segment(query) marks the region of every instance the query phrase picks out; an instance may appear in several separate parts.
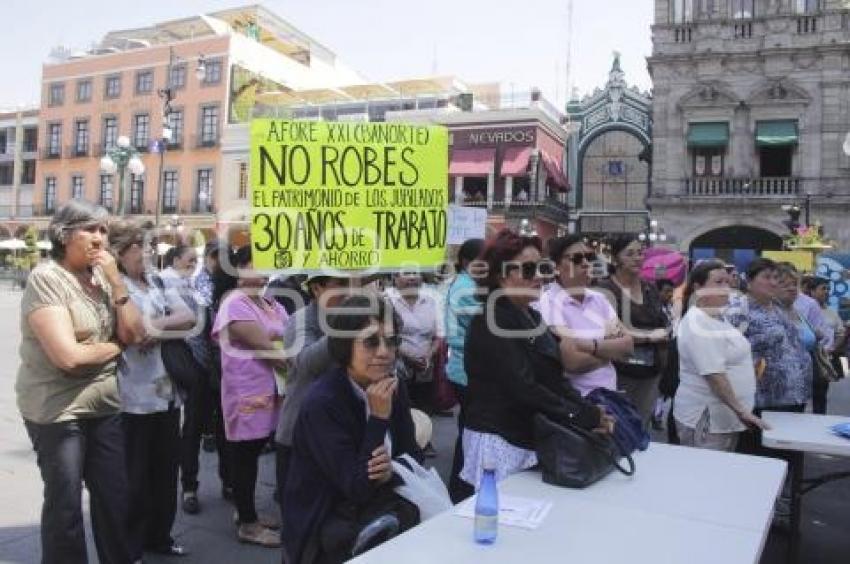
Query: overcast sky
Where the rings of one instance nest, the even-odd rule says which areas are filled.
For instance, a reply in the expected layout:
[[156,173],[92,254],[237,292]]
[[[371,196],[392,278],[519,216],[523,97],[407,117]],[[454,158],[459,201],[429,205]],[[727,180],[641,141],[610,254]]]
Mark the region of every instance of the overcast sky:
[[[501,81],[521,91],[538,85],[550,100],[563,104],[567,93],[568,0],[524,0],[515,2],[487,0],[422,0],[413,3],[396,0],[267,0],[262,4],[333,50],[350,66],[373,81],[392,80],[433,74],[452,74],[468,82]],[[146,26],[158,22],[251,3],[234,0],[144,0],[137,2],[90,0],[2,0],[4,31],[0,36],[4,72],[0,76],[0,107],[38,103],[41,66],[52,47],[60,45],[83,50],[111,30]],[[569,82],[584,94],[605,83],[614,50],[621,52],[627,81],[647,90],[651,87],[645,60],[651,50],[650,27],[653,9],[652,0],[573,0],[572,69]]]

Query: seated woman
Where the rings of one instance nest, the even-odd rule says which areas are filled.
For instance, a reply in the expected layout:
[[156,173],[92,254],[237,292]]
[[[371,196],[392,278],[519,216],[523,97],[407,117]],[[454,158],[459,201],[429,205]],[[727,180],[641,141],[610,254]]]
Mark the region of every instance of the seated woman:
[[[400,320],[390,305],[377,296],[357,295],[347,298],[337,309],[337,314],[329,319],[328,349],[336,364],[318,379],[305,398],[295,427],[290,465],[283,493],[283,527],[284,562],[295,564],[341,562],[351,557],[350,550],[363,516],[381,513],[374,508],[393,506],[391,457],[407,454],[419,457],[407,394],[393,373],[399,343]],[[399,515],[402,525],[412,526],[418,518],[414,508],[412,516]]]
[[485,457],[495,461],[497,480],[537,464],[534,448],[534,415],[540,412],[555,421],[605,432],[613,432],[613,419],[596,406],[584,400],[563,375],[562,352],[558,347],[567,347],[566,341],[558,342],[555,337],[542,323],[540,314],[529,306],[540,297],[544,276],[551,274],[551,263],[541,260],[541,243],[538,237],[525,237],[504,229],[486,247],[481,258],[487,265],[487,274],[480,282],[486,294],[484,311],[473,318],[467,338],[464,362],[468,380],[468,393],[463,441],[464,464],[460,478],[472,485],[478,485]]

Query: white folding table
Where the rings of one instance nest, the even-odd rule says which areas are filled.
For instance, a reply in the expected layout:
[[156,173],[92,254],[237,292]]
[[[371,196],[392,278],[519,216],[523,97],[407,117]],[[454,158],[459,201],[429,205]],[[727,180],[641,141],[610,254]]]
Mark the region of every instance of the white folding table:
[[790,452],[791,500],[791,526],[789,548],[790,559],[795,562],[798,558],[799,536],[802,495],[819,486],[834,480],[850,477],[850,472],[838,472],[804,481],[804,453],[821,454],[850,458],[850,440],[834,435],[830,429],[833,425],[850,421],[850,417],[820,415],[814,414],[764,411],[761,416],[772,428],[762,432],[762,446]]
[[498,486],[501,494],[548,500],[554,505],[542,525],[534,530],[501,526],[495,545],[483,546],[473,542],[473,521],[448,511],[366,553],[353,561],[366,564],[474,563],[621,562],[664,564],[758,563],[767,537],[775,500],[783,485],[786,465],[783,461],[652,443],[649,450],[635,455],[637,472],[631,479],[616,472],[583,491],[544,484],[538,471],[526,472],[509,477]]

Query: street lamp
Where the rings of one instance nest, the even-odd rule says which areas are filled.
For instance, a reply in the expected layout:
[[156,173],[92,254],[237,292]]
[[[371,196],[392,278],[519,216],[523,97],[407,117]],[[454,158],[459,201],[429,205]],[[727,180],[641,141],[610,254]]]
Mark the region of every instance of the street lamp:
[[111,175],[117,171],[119,175],[118,192],[118,200],[117,213],[121,216],[127,215],[126,205],[128,200],[125,196],[125,173],[128,167],[131,173],[138,176],[144,173],[145,169],[145,165],[139,157],[139,153],[131,144],[128,136],[119,136],[115,147],[108,150],[105,156],[103,156],[100,162],[100,168],[105,173]]
[[659,221],[654,219],[649,221],[649,225],[647,230],[638,234],[638,238],[643,244],[648,242],[649,246],[657,242],[665,243],[667,240],[667,236],[665,230],[659,226]]
[[[173,47],[169,47],[169,61],[166,73],[166,86],[158,91],[159,95],[163,102],[162,117],[162,135],[154,144],[154,150],[159,153],[159,165],[157,191],[157,200],[155,214],[155,225],[159,227],[162,208],[164,158],[168,145],[173,139],[174,132],[171,126],[170,117],[173,110],[171,104],[176,96],[172,82],[172,75],[174,63],[183,60],[175,55]],[[199,54],[195,71],[195,75],[198,81],[202,82],[206,79],[207,71],[206,58],[203,54]]]

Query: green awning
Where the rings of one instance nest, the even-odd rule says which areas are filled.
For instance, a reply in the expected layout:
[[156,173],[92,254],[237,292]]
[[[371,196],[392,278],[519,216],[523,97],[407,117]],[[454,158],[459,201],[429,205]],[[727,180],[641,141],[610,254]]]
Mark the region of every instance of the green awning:
[[793,120],[784,120],[780,121],[763,121],[757,122],[756,129],[756,144],[759,146],[773,146],[796,145],[798,142],[798,137],[797,122]]
[[729,127],[727,122],[708,122],[704,123],[690,123],[688,134],[688,146],[693,147],[724,147],[728,145],[729,141]]

